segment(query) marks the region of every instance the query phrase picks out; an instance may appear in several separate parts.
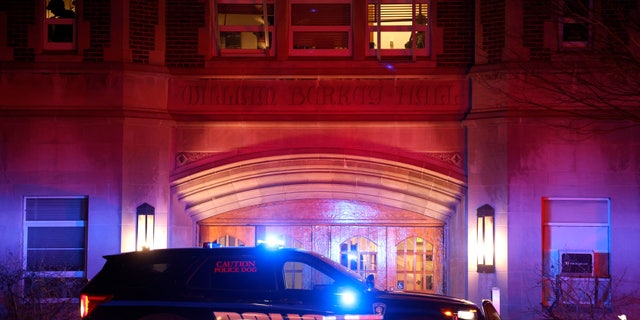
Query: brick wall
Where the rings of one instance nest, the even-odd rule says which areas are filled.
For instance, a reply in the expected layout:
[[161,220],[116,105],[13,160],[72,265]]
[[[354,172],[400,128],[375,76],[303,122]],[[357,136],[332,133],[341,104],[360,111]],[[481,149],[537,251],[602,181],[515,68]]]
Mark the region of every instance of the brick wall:
[[443,53],[437,55],[436,61],[439,66],[454,67],[466,67],[473,63],[474,45],[474,19],[475,13],[473,0],[460,0],[458,1],[441,1],[437,3],[437,26],[443,29]]
[[130,2],[129,33],[129,45],[132,52],[132,63],[149,64],[149,51],[155,50],[155,28],[158,24],[158,0],[139,0]]
[[544,47],[544,23],[550,20],[553,6],[550,1],[530,0],[523,0],[523,46],[530,49],[530,59],[541,61],[550,60],[551,56],[551,50]]
[[500,62],[502,57],[502,51],[505,45],[505,0],[489,0],[480,2],[480,20],[482,27],[481,31],[483,36],[481,46],[487,53],[487,63],[493,63]]
[[104,61],[104,48],[110,47],[111,43],[111,1],[97,0],[83,0],[82,17],[86,21],[90,23],[90,40],[89,47],[83,50],[83,60],[86,61],[100,62]]
[[617,46],[621,45],[630,45],[630,36],[627,29],[630,23],[637,30],[640,26],[638,7],[637,1],[631,0],[619,0],[614,2],[608,2],[602,6],[601,12],[602,20],[608,31],[613,37],[608,36],[604,39],[609,42],[602,47],[612,50],[625,50]]
[[35,56],[34,49],[29,46],[28,30],[35,24],[35,10],[36,0],[4,0],[0,10],[6,11],[7,19],[7,25],[0,28],[5,30],[7,39],[7,46],[13,49],[14,61],[35,61]]
[[207,11],[203,2],[199,0],[167,0],[167,16],[166,53],[165,62],[167,66],[174,67],[204,67],[204,56],[198,52],[199,46],[199,28],[205,27],[205,17]]

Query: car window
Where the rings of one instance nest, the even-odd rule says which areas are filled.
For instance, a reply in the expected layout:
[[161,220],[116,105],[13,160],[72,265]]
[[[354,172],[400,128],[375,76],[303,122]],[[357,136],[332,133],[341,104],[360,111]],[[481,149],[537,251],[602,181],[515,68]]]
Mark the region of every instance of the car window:
[[177,256],[169,255],[151,251],[133,255],[112,256],[107,258],[107,262],[101,271],[91,281],[92,287],[103,287],[110,288],[114,293],[119,295],[147,297],[164,296],[178,296],[182,294],[185,282],[205,259],[197,255],[186,254]]
[[317,290],[325,288],[334,284],[335,280],[312,266],[302,262],[295,262],[289,261],[284,264],[283,269],[283,275],[285,282],[285,289],[310,290]]

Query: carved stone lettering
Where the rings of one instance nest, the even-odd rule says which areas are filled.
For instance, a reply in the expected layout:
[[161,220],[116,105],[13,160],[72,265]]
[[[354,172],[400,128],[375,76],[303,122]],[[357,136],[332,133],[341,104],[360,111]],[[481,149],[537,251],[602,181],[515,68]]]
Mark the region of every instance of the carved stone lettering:
[[328,86],[314,87],[293,86],[290,92],[290,105],[302,105],[306,104],[319,105],[378,105],[382,103],[382,94],[383,88],[379,86],[340,86],[332,87]]
[[343,112],[358,113],[389,111],[394,113],[425,114],[433,113],[440,114],[445,112],[454,114],[464,112],[468,98],[467,85],[465,81],[439,81],[424,79],[365,79],[361,80],[345,79],[298,80],[294,79],[219,79],[179,80],[173,79],[170,84],[169,108],[173,110],[213,113],[269,113],[274,111],[285,113]]
[[182,103],[189,105],[276,105],[276,93],[275,88],[263,86],[219,86],[221,87],[208,86],[188,85],[183,88],[182,93]]
[[459,103],[460,99],[459,95],[454,95],[452,91],[452,86],[448,85],[420,86],[413,85],[411,86],[400,86],[398,89],[399,94],[397,96],[399,105],[434,105],[438,106],[455,105]]

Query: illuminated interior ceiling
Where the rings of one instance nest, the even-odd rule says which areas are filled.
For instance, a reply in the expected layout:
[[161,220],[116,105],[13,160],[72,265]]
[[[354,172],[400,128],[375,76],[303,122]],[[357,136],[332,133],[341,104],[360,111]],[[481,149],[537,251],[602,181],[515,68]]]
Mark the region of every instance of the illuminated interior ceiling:
[[185,207],[195,222],[221,214],[243,208],[293,200],[326,199],[359,201],[391,207],[415,213],[444,222],[448,221],[460,203],[466,187],[464,182],[440,173],[404,163],[384,159],[350,155],[314,153],[273,156],[249,159],[201,170],[176,179],[171,184],[173,192]]

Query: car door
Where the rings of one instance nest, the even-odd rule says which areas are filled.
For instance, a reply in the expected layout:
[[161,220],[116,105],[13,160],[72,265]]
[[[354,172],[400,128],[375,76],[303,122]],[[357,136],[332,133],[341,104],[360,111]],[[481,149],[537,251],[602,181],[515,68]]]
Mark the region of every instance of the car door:
[[273,308],[286,311],[282,313],[333,315],[363,313],[371,313],[373,309],[365,307],[367,297],[362,283],[357,282],[355,278],[348,278],[321,260],[317,260],[303,255],[289,257],[280,261],[277,268],[280,279],[280,289],[277,297],[272,300]]
[[270,298],[277,287],[272,267],[272,263],[256,255],[248,254],[214,254],[204,263],[197,273],[190,277],[187,283],[191,300],[205,302],[211,307],[213,311],[222,312],[232,311],[237,313],[250,312],[262,312],[267,313],[269,309]]

